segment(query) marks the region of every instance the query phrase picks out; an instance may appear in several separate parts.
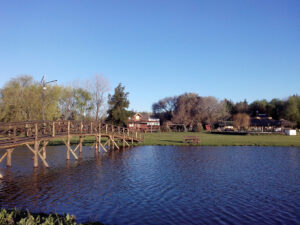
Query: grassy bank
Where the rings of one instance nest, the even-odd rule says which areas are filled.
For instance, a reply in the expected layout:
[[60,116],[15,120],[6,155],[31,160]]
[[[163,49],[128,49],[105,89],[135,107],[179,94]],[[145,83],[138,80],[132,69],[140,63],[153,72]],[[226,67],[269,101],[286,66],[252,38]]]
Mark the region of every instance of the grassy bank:
[[[300,135],[295,136],[275,135],[231,135],[213,134],[205,132],[163,132],[159,133],[146,133],[144,141],[141,145],[175,145],[182,146],[187,144],[183,142],[185,136],[198,136],[202,142],[198,145],[211,146],[296,146],[300,147]],[[94,137],[85,137],[83,145],[92,145],[96,139]],[[54,139],[49,142],[49,145],[65,145],[61,139]],[[79,137],[73,137],[71,140],[71,144],[75,144],[79,143]],[[103,139],[103,143],[104,143],[106,139]]]
[[[16,209],[12,210],[1,209],[0,214],[0,224],[11,225],[16,225],[14,224],[23,225],[36,225],[40,224],[45,225],[78,225],[78,224],[73,216],[65,215],[50,214],[38,213],[31,213],[28,211],[20,210]],[[90,222],[86,222],[88,223],[83,223],[83,225],[100,225],[103,223],[96,222],[94,223]]]
[[295,136],[275,135],[228,135],[212,134],[204,132],[194,133],[196,132],[181,132],[175,133],[169,132],[167,133],[149,133],[145,134],[145,139],[143,145],[188,145],[183,142],[185,136],[198,136],[201,141],[200,145],[209,146],[300,146],[300,135]]

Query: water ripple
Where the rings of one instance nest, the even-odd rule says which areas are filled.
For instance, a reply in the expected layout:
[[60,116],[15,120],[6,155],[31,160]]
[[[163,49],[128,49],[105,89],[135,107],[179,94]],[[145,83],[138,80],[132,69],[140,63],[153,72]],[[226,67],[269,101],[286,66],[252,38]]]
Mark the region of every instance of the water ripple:
[[64,155],[66,150],[61,147],[50,147],[48,155],[49,164],[54,165],[49,169],[42,168],[32,171],[32,160],[27,158],[31,154],[23,149],[18,149],[14,155],[14,165],[11,169],[7,169],[2,165],[0,172],[5,176],[0,181],[0,206],[10,208],[16,207],[29,209],[35,212],[47,212],[68,213],[76,215],[79,222],[90,221],[100,221],[106,224],[300,224],[300,148],[274,147],[162,147],[146,146],[100,154],[96,154],[88,148],[84,148],[83,158],[77,162],[73,160],[66,162]]

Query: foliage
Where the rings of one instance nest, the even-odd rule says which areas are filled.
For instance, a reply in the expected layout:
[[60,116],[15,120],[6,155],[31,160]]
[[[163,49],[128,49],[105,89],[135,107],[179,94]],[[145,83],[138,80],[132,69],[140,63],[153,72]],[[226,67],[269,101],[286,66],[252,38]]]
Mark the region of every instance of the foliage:
[[300,127],[300,96],[295,95],[290,97],[289,98],[286,103],[285,109],[284,110],[284,114],[285,118],[297,124],[298,127]]
[[125,91],[125,87],[120,83],[115,89],[113,95],[109,95],[108,100],[109,109],[108,112],[108,116],[107,121],[116,125],[125,126],[128,122],[128,117],[130,116],[130,112],[126,110],[129,106],[129,102],[128,97],[129,93]]
[[78,118],[75,117],[74,119],[84,119],[84,117],[87,117],[93,108],[93,106],[91,103],[92,97],[90,93],[86,90],[82,88],[78,88],[73,90],[74,100],[75,111]]
[[234,126],[238,128],[238,129],[242,129],[247,130],[250,124],[250,116],[248,114],[244,113],[239,113],[233,116]]
[[153,104],[152,106],[152,110],[155,117],[159,118],[160,120],[161,121],[166,122],[164,121],[169,121],[172,119],[175,108],[175,105],[177,101],[177,97],[175,96],[173,97],[167,97],[158,101],[158,102]]
[[[1,94],[0,109],[0,121],[6,122],[15,121],[42,120],[42,94],[43,90],[41,85],[36,82],[34,82],[32,76],[21,76],[11,80],[0,90]],[[59,117],[59,112],[58,103],[60,95],[61,87],[57,86],[48,86],[45,92],[45,119],[51,120],[55,119]]]
[[210,96],[208,97],[202,97],[197,94],[193,93],[186,93],[176,97],[171,97],[165,98],[153,104],[152,108],[155,116],[158,116],[163,124],[164,129],[166,129],[168,121],[171,121],[176,124],[182,124],[185,130],[197,130],[202,129],[202,124],[213,124],[217,121],[226,119],[229,116],[225,101],[219,101],[215,98]]
[[13,224],[26,225],[33,225],[37,224],[48,225],[76,225],[75,217],[73,216],[68,215],[62,216],[55,214],[51,214],[49,215],[41,213],[42,214],[32,214],[28,211],[23,211],[15,209],[14,210],[10,210],[2,209],[0,212],[0,224],[15,225]]
[[[45,120],[55,120],[60,118],[65,119],[82,119],[87,117],[91,117],[91,113],[93,109],[93,96],[87,89],[81,88],[75,88],[68,86],[67,87],[56,85],[47,85],[45,90],[39,82],[34,81],[32,77],[26,75],[14,78],[7,82],[1,90],[0,88],[0,122],[11,122],[37,120],[42,120],[42,109],[44,103]],[[44,95],[44,102],[43,99],[43,93]]]

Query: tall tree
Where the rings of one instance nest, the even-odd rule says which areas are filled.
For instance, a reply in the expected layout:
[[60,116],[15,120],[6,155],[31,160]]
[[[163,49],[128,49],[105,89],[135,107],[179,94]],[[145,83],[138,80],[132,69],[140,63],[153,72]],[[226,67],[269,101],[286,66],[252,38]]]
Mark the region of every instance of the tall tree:
[[249,109],[249,106],[247,101],[246,99],[242,102],[237,102],[235,105],[234,114],[239,113],[248,113]]
[[249,105],[249,114],[252,116],[258,116],[260,114],[267,114],[267,107],[268,103],[267,100],[263,99],[264,100],[257,100],[253,102]]
[[94,115],[96,120],[99,120],[103,115],[105,113],[107,93],[109,90],[109,82],[104,76],[96,74],[88,83],[88,89],[91,93],[92,97],[92,101],[94,106]]
[[[20,76],[16,78],[11,79],[1,90],[0,113],[0,120],[5,122],[18,121],[38,120],[42,119],[42,87],[39,83],[34,81],[32,77],[26,75],[24,76]],[[57,86],[58,85],[52,86],[49,85],[45,91],[45,119],[50,120],[55,119],[59,117],[59,113],[58,102],[60,95],[61,87]]]
[[171,121],[175,108],[176,103],[177,101],[177,97],[167,97],[161,100],[160,100],[152,105],[152,109],[154,116],[158,117],[162,123],[166,122],[167,121]]
[[182,124],[184,127],[185,132],[188,128],[190,130],[195,126],[200,123],[202,118],[201,115],[200,111],[201,105],[201,97],[194,93],[186,93],[184,94],[179,96],[177,99],[172,120],[173,124],[174,123]]
[[284,105],[285,105],[284,101],[275,98],[268,102],[266,109],[267,111],[267,115],[272,117],[272,118],[277,120],[283,118],[284,110]]
[[108,116],[107,121],[116,125],[124,126],[127,125],[128,121],[129,113],[127,109],[129,106],[129,102],[128,97],[129,93],[125,91],[125,87],[120,83],[115,89],[113,95],[109,95],[108,98],[108,103],[109,107],[108,112]]
[[229,116],[228,109],[227,109],[225,101],[219,101],[214,97],[211,96],[207,97],[202,97],[201,102],[200,113],[202,118],[202,122],[208,124],[212,125],[218,121],[219,120],[225,120],[229,118]]
[[87,117],[93,108],[93,106],[91,103],[92,98],[90,92],[82,88],[78,88],[73,90],[74,92],[75,108],[77,113],[77,117],[74,118],[77,119],[81,119],[81,120]]
[[294,95],[295,96],[290,96],[286,103],[285,110],[284,109],[284,114],[285,118],[297,124],[297,127],[300,127],[300,96]]

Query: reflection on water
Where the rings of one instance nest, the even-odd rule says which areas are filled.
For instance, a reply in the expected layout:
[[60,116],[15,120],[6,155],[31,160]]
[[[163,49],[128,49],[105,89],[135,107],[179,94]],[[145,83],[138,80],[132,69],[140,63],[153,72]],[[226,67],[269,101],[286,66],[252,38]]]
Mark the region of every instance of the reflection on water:
[[82,159],[66,161],[65,147],[49,147],[47,153],[47,160],[51,168],[44,168],[32,169],[32,154],[24,148],[17,149],[13,155],[13,167],[7,169],[2,162],[0,172],[4,177],[0,181],[0,206],[8,208],[27,208],[34,212],[54,212],[75,214],[79,222],[88,221],[100,221],[106,224],[215,224],[221,223],[230,224],[256,224],[260,223],[273,224],[279,223],[294,224],[300,224],[300,148],[290,147],[170,147],[146,146],[100,154],[84,146]]

